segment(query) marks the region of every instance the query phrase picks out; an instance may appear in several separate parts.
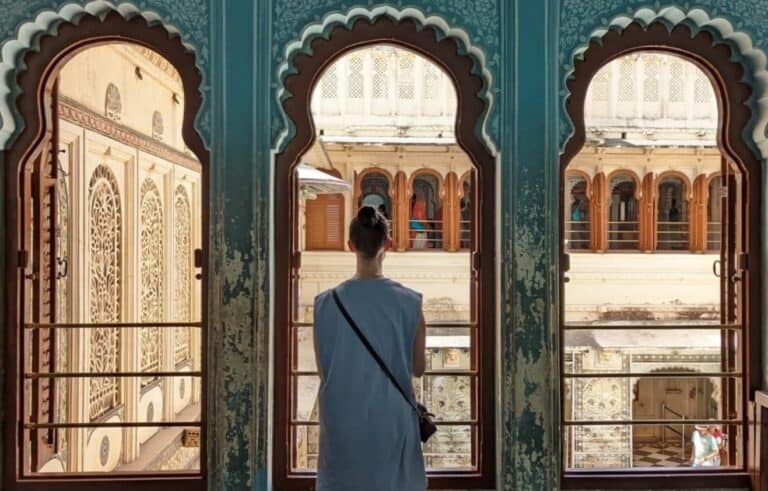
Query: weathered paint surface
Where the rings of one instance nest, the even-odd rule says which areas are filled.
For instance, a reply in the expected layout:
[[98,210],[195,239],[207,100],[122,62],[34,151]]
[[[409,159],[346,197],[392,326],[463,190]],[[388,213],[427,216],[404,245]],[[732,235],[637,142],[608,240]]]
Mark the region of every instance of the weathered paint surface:
[[[273,199],[269,193],[271,147],[283,128],[276,102],[276,72],[288,43],[330,13],[374,4],[341,0],[278,0],[253,2],[206,0],[143,0],[131,2],[142,10],[152,11],[181,32],[183,39],[194,47],[205,79],[203,90],[206,104],[196,123],[211,151],[210,324],[209,341],[210,369],[210,490],[267,490],[269,421],[269,223]],[[391,4],[397,8],[414,7],[468,33],[472,43],[482,49],[493,80],[494,108],[489,121],[490,136],[498,146],[500,171],[501,283],[499,349],[499,489],[555,489],[560,465],[557,423],[558,378],[556,285],[557,183],[557,150],[570,130],[559,109],[564,95],[562,83],[573,51],[599,26],[607,25],[613,16],[632,13],[649,2],[613,0],[547,0],[543,2],[486,0],[397,0]],[[768,19],[768,0],[705,0],[679,3],[681,8],[705,7],[711,17],[726,17],[740,30],[748,33],[759,48],[768,49],[768,35],[762,27]],[[19,26],[45,10],[55,11],[70,2],[34,0],[20,1],[0,0],[0,38],[13,39]]]

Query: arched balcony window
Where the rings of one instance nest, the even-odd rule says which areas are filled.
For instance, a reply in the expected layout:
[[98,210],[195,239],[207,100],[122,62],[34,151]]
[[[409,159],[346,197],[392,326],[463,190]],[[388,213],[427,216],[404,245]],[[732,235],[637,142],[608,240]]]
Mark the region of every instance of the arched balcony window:
[[409,225],[410,249],[439,249],[443,247],[442,232],[443,228],[442,201],[440,194],[440,181],[437,175],[430,173],[419,173],[412,178],[411,195],[409,206]]
[[657,250],[687,250],[689,246],[689,233],[687,193],[687,182],[682,178],[674,175],[661,178],[658,185],[657,204]]
[[720,175],[715,175],[710,180],[708,188],[707,219],[707,250],[714,251],[719,251],[721,248],[721,223],[722,201],[724,195],[722,185],[722,180]]
[[365,173],[360,182],[360,196],[358,206],[371,206],[375,208],[385,215],[388,219],[392,220],[392,201],[390,191],[390,180],[387,175],[376,171]]
[[639,209],[637,197],[637,180],[630,174],[622,173],[611,178],[609,183],[610,197],[608,208],[608,248],[616,250],[630,250],[637,249],[639,245]]
[[588,183],[585,176],[579,174],[567,176],[567,184],[565,200],[566,246],[569,250],[584,250],[590,248],[590,202],[588,194]]

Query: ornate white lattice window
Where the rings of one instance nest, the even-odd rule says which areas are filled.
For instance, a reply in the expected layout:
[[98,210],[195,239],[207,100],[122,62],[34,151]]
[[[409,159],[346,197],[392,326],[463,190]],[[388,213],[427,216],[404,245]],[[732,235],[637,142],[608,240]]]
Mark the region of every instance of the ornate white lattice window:
[[388,75],[388,59],[384,57],[378,56],[373,59],[373,97],[376,99],[385,99],[389,96]]
[[[163,321],[163,256],[164,252],[163,221],[163,211],[160,193],[156,184],[152,179],[146,178],[141,185],[140,194],[140,280],[141,284],[140,301],[140,320],[145,323]],[[162,349],[161,335],[159,327],[148,327],[140,329],[140,369],[147,372],[158,371],[161,365]],[[148,383],[156,379],[152,376],[142,379],[142,383]]]
[[669,82],[669,101],[674,103],[683,102],[685,98],[684,91],[684,75],[683,64],[679,61],[673,61],[670,63]]
[[351,56],[348,60],[348,82],[347,87],[348,97],[351,99],[363,99],[364,95],[363,65],[362,57],[358,56]]
[[634,101],[635,97],[634,65],[632,61],[626,58],[621,61],[621,63],[619,67],[618,98],[620,102],[630,102]]
[[338,76],[336,63],[327,68],[321,79],[321,96],[325,99],[338,99]]
[[660,94],[660,60],[655,56],[646,56],[644,62],[645,68],[644,72],[643,93],[643,101],[653,103],[659,102]]
[[120,120],[122,108],[121,96],[119,90],[115,84],[110,83],[107,88],[105,96],[105,116],[114,120]]
[[[179,184],[175,191],[174,203],[175,221],[174,233],[176,277],[174,287],[174,315],[176,320],[183,322],[191,322],[192,255],[191,232],[191,209],[189,197],[185,187]],[[175,328],[174,360],[176,364],[185,362],[191,359],[190,343],[191,339],[189,327]]]
[[590,88],[593,102],[606,103],[609,101],[609,83],[610,83],[608,71],[603,69],[596,74],[591,83]]
[[[115,176],[107,166],[99,165],[94,171],[89,184],[89,221],[90,227],[88,251],[90,255],[89,282],[89,301],[90,321],[96,323],[111,323],[120,321],[122,304],[122,219],[119,189]],[[121,342],[119,330],[115,328],[98,328],[90,330],[90,345],[89,370],[93,372],[116,372],[119,368],[119,355]],[[118,379],[114,377],[90,378],[90,397],[89,414],[91,420],[95,420],[120,404],[120,395]]]
[[414,68],[415,56],[409,53],[400,56],[398,60],[398,96],[400,100],[411,101],[415,99],[415,91]]
[[694,101],[697,103],[708,103],[712,102],[713,98],[713,94],[711,84],[703,73],[698,73],[695,79],[694,84]]
[[430,63],[425,63],[424,68],[424,99],[429,101],[438,100],[441,94],[440,91],[440,73],[438,68]]

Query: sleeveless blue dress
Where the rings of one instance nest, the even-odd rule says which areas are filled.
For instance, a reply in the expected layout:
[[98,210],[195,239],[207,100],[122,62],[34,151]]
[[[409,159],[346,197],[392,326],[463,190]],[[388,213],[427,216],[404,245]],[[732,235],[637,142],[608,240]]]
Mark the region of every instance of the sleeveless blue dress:
[[[423,491],[427,484],[416,413],[381,370],[339,311],[329,290],[316,296],[314,308],[314,331],[321,382],[319,390],[319,457],[316,491]],[[413,345],[421,314],[422,295],[386,278],[364,280],[348,280],[339,285],[337,291],[348,312],[401,385],[412,396],[412,359]]]

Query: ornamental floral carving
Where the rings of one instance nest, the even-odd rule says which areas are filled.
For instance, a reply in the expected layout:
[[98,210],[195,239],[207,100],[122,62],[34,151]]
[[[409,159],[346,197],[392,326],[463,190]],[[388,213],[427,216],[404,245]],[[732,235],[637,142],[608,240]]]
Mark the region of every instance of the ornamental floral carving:
[[[151,178],[146,178],[142,183],[140,191],[140,271],[141,291],[140,320],[145,323],[162,321],[164,262],[163,209],[160,193],[156,184]],[[140,335],[141,348],[140,355],[140,369],[147,372],[159,370],[161,364],[162,348],[160,328],[156,327],[141,328]],[[146,383],[151,382],[155,377],[147,377],[142,381]]]
[[[174,284],[174,319],[185,323],[191,321],[192,254],[191,231],[191,211],[190,200],[186,189],[182,184],[175,189],[174,204],[175,221],[174,226],[174,245],[176,278]],[[175,333],[174,356],[177,364],[191,360],[190,337],[190,331],[188,327],[179,327],[174,329]]]
[[[122,218],[119,189],[114,173],[104,164],[96,167],[90,181],[88,191],[88,217],[90,232],[88,236],[88,251],[90,255],[89,274],[89,299],[90,321],[96,323],[112,323],[120,321],[122,304]],[[107,328],[90,329],[90,345],[89,370],[93,372],[116,372],[119,366],[120,335],[118,329]],[[90,379],[90,417],[93,421],[120,404],[119,384],[116,377],[105,377]]]

